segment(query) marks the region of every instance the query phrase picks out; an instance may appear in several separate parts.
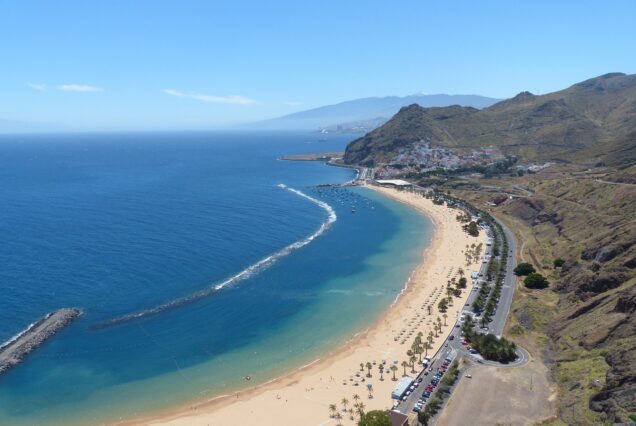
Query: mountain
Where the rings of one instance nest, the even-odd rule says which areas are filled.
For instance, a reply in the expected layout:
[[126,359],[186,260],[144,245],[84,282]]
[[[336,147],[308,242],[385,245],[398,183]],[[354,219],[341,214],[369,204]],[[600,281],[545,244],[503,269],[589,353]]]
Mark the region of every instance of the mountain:
[[325,106],[291,114],[278,118],[254,124],[254,127],[277,129],[317,129],[332,127],[345,124],[350,126],[354,123],[376,120],[386,121],[406,105],[415,104],[425,107],[455,105],[453,104],[482,108],[492,105],[500,100],[476,95],[453,95],[438,94],[434,95],[414,95],[402,97],[395,96],[363,98]]
[[472,149],[487,146],[495,146],[507,154],[514,154],[528,160],[548,160],[566,162],[602,161],[610,165],[628,165],[636,159],[636,75],[612,73],[581,82],[561,91],[539,96],[526,92],[483,109],[454,105],[445,107],[427,108],[414,104],[403,108],[385,124],[351,143],[347,148],[344,159],[349,164],[377,165],[388,162],[402,151],[417,142],[424,141],[436,146],[460,149]]

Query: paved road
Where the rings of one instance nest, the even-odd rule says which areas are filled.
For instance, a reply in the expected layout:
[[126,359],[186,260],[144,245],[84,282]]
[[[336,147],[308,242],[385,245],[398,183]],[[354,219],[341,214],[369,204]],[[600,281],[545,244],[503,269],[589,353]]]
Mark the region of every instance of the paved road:
[[[432,357],[429,369],[420,371],[414,379],[416,381],[421,378],[421,382],[405,401],[400,402],[396,410],[408,415],[413,409],[418,400],[434,375],[447,358],[454,360],[462,356],[466,356],[481,364],[489,365],[514,367],[525,363],[528,359],[528,354],[523,349],[518,349],[519,358],[515,362],[505,365],[485,360],[479,355],[469,354],[461,343],[460,330],[460,322],[458,321],[450,335],[457,336],[453,339],[447,338],[439,352]],[[501,253],[501,256],[508,256],[507,269],[497,309],[492,321],[489,325],[489,332],[501,337],[509,314],[516,283],[516,278],[513,271],[516,265],[516,242],[512,233],[504,224],[497,220],[503,229],[504,235],[508,242],[509,249],[508,253]],[[472,313],[471,306],[477,295],[478,289],[474,286],[462,311]],[[488,264],[483,262],[479,272],[485,276]],[[491,255],[490,248],[486,248],[485,255]]]
[[495,219],[502,227],[505,237],[508,242],[509,250],[507,254],[502,253],[502,256],[507,255],[507,268],[505,278],[500,297],[496,314],[489,326],[490,332],[500,337],[502,335],[509,313],[512,302],[516,284],[516,277],[513,271],[517,264],[515,255],[516,251],[516,241],[511,231],[499,220]]

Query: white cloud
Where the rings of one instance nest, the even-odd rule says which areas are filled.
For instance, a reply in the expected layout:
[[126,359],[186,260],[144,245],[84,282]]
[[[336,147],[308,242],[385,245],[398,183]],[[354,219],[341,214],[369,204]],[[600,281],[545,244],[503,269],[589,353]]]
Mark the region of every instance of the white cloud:
[[284,104],[291,107],[294,107],[302,105],[302,102],[296,101],[285,101]]
[[56,87],[59,91],[70,92],[76,92],[80,93],[91,92],[98,92],[104,90],[101,88],[87,85],[75,84],[63,84]]
[[243,96],[238,95],[224,96],[218,96],[198,94],[189,94],[173,89],[164,89],[163,92],[171,96],[182,97],[207,102],[238,105],[250,105],[258,102],[254,100]]
[[46,85],[42,84],[40,84],[28,83],[28,86],[34,90],[39,91],[45,91],[47,90]]
[[165,93],[172,96],[181,97],[185,97],[187,96],[183,93],[179,91],[172,89],[164,89],[164,93]]

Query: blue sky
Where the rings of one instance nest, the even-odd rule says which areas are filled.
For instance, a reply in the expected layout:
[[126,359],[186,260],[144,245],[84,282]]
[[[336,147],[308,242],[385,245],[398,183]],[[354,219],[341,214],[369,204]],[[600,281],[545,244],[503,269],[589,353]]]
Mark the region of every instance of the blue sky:
[[606,72],[636,73],[636,1],[405,1],[185,1],[64,1],[0,0],[0,120],[33,123],[33,129],[54,127],[72,130],[107,130],[198,129],[264,119],[314,107],[360,97],[428,93],[473,94],[507,98],[523,90],[544,94]]

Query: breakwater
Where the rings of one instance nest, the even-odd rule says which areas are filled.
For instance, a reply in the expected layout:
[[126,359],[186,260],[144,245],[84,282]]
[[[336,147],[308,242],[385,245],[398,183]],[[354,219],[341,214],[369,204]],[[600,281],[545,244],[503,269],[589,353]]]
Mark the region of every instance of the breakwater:
[[82,312],[76,308],[64,308],[48,314],[39,320],[32,324],[0,346],[0,375],[21,362],[23,358],[43,344],[45,340],[51,337],[63,328],[75,320]]

